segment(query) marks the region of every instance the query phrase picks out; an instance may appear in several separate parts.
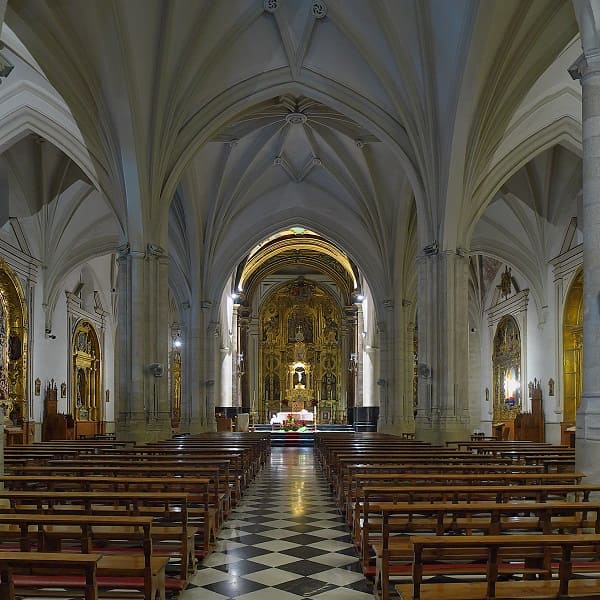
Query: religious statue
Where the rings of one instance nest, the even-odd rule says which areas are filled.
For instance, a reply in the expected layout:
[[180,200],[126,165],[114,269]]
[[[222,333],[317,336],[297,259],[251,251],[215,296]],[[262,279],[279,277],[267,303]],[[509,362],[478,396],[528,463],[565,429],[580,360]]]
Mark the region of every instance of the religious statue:
[[501,279],[499,287],[502,297],[506,299],[511,294],[512,288],[512,276],[510,267],[506,267],[505,272],[501,275]]

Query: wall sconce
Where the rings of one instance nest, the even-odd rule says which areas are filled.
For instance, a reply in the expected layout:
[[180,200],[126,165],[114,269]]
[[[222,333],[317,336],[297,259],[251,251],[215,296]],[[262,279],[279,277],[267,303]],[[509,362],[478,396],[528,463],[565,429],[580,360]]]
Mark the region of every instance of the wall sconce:
[[174,323],[171,328],[172,347],[178,350],[183,344],[181,333],[181,329],[178,324]]
[[244,376],[245,374],[245,362],[244,353],[240,352],[237,358],[237,374],[240,378]]
[[358,353],[350,353],[350,355],[348,367],[349,372],[356,372],[358,369]]

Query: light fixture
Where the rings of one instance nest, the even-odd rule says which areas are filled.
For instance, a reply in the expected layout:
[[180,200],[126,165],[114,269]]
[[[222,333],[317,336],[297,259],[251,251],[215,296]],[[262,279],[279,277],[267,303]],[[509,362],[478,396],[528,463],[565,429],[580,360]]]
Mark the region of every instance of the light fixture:
[[183,345],[183,341],[182,341],[180,324],[174,323],[171,328],[172,347],[178,349]]
[[353,373],[357,371],[358,367],[358,353],[352,352],[350,355],[348,367],[349,372]]
[[237,300],[239,298],[239,294],[237,292],[233,292],[231,295],[231,297],[233,300]]
[[237,376],[240,378],[244,376],[245,374],[245,361],[244,352],[240,352],[237,358]]

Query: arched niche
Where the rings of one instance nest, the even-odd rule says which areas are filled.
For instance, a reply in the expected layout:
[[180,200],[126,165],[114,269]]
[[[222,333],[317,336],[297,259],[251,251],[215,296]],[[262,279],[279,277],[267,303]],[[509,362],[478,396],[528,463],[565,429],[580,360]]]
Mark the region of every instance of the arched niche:
[[20,441],[27,441],[32,435],[26,425],[29,421],[30,416],[27,400],[27,363],[28,359],[27,342],[27,312],[22,289],[17,277],[10,267],[0,258],[0,414],[3,418],[4,426],[10,429],[18,428],[22,430],[18,437]]
[[563,365],[563,426],[575,425],[576,412],[581,400],[581,395],[583,379],[582,373],[583,329],[583,272],[581,268],[576,274],[570,286],[565,299],[563,314],[563,355],[562,359]]
[[504,438],[512,438],[514,420],[521,410],[522,405],[521,382],[522,373],[521,364],[521,337],[518,324],[514,317],[506,314],[498,323],[493,343],[493,357],[494,404],[493,413],[494,425],[500,429]]
[[77,323],[72,340],[72,412],[75,423],[75,437],[88,437],[102,433],[103,412],[101,378],[101,359],[99,339],[94,327],[88,320],[82,320]]

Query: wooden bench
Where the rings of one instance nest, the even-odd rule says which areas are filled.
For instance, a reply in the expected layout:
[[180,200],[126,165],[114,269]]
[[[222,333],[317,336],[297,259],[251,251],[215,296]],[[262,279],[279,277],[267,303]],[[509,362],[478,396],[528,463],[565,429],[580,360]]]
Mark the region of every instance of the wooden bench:
[[[359,548],[364,570],[369,571],[369,547],[371,535],[381,531],[382,522],[378,515],[377,505],[382,502],[405,503],[428,502],[442,503],[485,502],[533,501],[539,503],[551,500],[571,500],[585,502],[590,501],[590,493],[600,491],[600,484],[581,485],[561,484],[552,484],[548,485],[511,485],[455,486],[451,485],[425,486],[406,485],[402,486],[379,486],[367,485],[362,488],[353,509],[352,533],[354,542]],[[377,506],[375,510],[370,509],[373,505]]]
[[[600,535],[518,535],[520,536],[411,537],[409,541],[413,550],[412,583],[395,586],[401,600],[484,600],[496,598],[598,598],[600,594],[600,578],[572,580],[574,572],[588,572],[585,562],[574,562],[573,555],[577,553],[577,561],[581,561],[582,551],[592,560],[597,561],[600,547]],[[482,574],[482,582],[425,583],[424,575],[445,574],[449,572],[457,575],[466,574]],[[530,578],[541,575],[542,579],[533,580],[525,578],[521,580],[497,581],[500,575],[513,575],[518,573]],[[559,562],[557,579],[552,579],[552,557],[558,555]],[[539,558],[538,566],[531,564],[531,558]]]
[[479,487],[485,485],[495,486],[530,485],[547,485],[580,484],[584,476],[580,473],[472,473],[460,473],[443,471],[436,473],[417,473],[391,472],[386,468],[382,469],[376,466],[368,467],[363,467],[351,473],[343,512],[349,510],[351,515],[355,503],[360,497],[359,490],[366,485],[414,486],[423,485],[458,486],[475,486]]
[[61,572],[69,575],[71,580],[64,590],[53,594],[68,598],[79,595],[88,600],[97,600],[98,596],[97,573],[97,565],[101,558],[101,554],[16,552],[0,552],[0,599],[5,600],[15,600],[18,596],[38,594],[49,595],[48,591],[41,592],[40,588],[47,587],[48,579],[46,573]]
[[[97,567],[97,582],[99,587],[110,589],[126,588],[142,595],[147,600],[154,600],[157,596],[165,600],[165,574],[168,557],[152,555],[152,517],[138,516],[75,515],[26,513],[21,514],[0,514],[0,541],[17,542],[20,552],[31,552],[34,547],[40,552],[61,552],[63,542],[77,543],[83,554],[96,554],[100,549],[103,556]],[[57,583],[59,572],[48,576],[48,588]],[[176,589],[184,589],[184,581]],[[111,550],[115,552],[114,556],[109,555]]]
[[480,539],[488,535],[499,535],[506,532],[521,531],[549,534],[566,530],[579,531],[590,528],[596,533],[600,533],[600,502],[493,503],[489,502],[465,503],[426,503],[404,504],[386,502],[376,505],[382,520],[381,538],[370,544],[375,553],[376,564],[374,593],[381,594],[383,600],[388,598],[390,566],[396,562],[405,571],[412,558],[412,549],[408,535],[417,532],[442,536],[449,534],[470,535],[477,533]]
[[214,479],[199,477],[117,477],[107,478],[98,476],[74,477],[55,475],[38,476],[34,475],[0,475],[0,481],[11,490],[40,491],[79,491],[103,493],[140,492],[160,492],[183,493],[188,496],[188,515],[190,523],[197,527],[195,553],[197,558],[202,558],[210,552],[211,542],[215,542],[217,533],[216,509],[210,506],[215,494]]
[[151,492],[103,492],[100,496],[97,492],[81,491],[58,492],[41,490],[29,491],[0,490],[0,498],[9,503],[8,510],[12,513],[32,513],[113,515],[152,516],[154,524],[152,529],[153,549],[154,555],[166,555],[171,558],[175,557],[180,561],[179,578],[185,580],[196,571],[194,548],[194,538],[197,528],[189,525],[188,515],[189,507],[187,493]]

